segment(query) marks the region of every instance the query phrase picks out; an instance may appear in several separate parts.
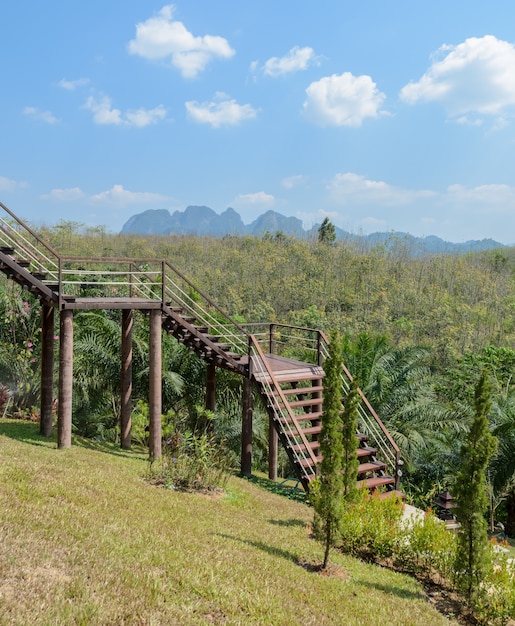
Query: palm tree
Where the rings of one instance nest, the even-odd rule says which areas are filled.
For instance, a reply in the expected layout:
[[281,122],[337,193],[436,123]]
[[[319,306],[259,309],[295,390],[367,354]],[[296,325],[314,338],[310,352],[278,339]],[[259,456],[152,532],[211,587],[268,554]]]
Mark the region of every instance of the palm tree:
[[464,432],[465,426],[458,411],[450,409],[439,401],[435,388],[435,378],[428,364],[431,354],[429,349],[418,346],[411,346],[400,348],[393,348],[385,336],[373,336],[367,333],[362,333],[354,340],[347,339],[345,343],[344,356],[346,365],[350,371],[358,380],[363,391],[399,447],[404,461],[409,465],[415,464],[419,455],[433,445],[441,446],[447,432],[455,433]]

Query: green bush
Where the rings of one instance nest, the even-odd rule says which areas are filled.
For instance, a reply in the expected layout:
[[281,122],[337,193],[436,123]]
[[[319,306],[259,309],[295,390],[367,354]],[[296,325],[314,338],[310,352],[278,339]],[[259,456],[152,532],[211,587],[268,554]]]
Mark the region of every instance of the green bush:
[[164,447],[162,459],[150,463],[149,472],[149,477],[152,482],[160,484],[168,488],[186,491],[194,490],[209,491],[225,487],[228,477],[235,467],[235,456],[215,436],[209,433],[196,434],[188,431],[183,433],[177,432],[168,439]]
[[393,556],[398,542],[399,525],[402,514],[402,503],[395,498],[380,499],[378,494],[370,495],[365,489],[359,492],[357,502],[346,507],[341,519],[340,530],[340,538],[339,546],[342,551],[368,559],[372,558],[385,559]]
[[508,561],[507,555],[493,551],[493,567],[489,576],[485,578],[474,598],[473,610],[480,624],[496,626],[504,626],[515,618],[515,564]]
[[445,529],[445,524],[435,516],[433,512],[429,509],[421,519],[415,519],[405,524],[400,534],[399,542],[397,547],[396,562],[404,570],[419,574],[438,574],[446,579],[450,578],[455,557],[456,547],[456,536]]

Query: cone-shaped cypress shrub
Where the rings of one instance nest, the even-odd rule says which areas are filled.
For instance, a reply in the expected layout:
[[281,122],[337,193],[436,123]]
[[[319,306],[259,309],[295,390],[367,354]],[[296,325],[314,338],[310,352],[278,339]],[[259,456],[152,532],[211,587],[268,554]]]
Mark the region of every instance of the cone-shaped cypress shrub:
[[488,507],[488,497],[486,475],[486,469],[497,448],[497,440],[490,432],[488,418],[491,408],[491,388],[486,374],[484,371],[475,389],[475,416],[460,453],[460,469],[456,477],[454,488],[454,494],[456,501],[456,516],[461,525],[458,535],[458,542],[455,569],[456,581],[459,587],[466,595],[469,602],[473,602],[482,582],[491,568],[485,513]]
[[342,353],[341,339],[337,333],[333,333],[329,346],[329,355],[324,364],[325,376],[324,380],[322,426],[320,437],[320,451],[323,457],[319,470],[319,474],[310,491],[311,495],[311,501],[315,510],[315,518],[314,527],[319,539],[325,543],[325,552],[322,568],[327,567],[330,548],[338,538],[338,531],[343,509],[343,493],[344,483],[342,471],[343,453],[341,409],[341,402],[343,390],[341,377]]

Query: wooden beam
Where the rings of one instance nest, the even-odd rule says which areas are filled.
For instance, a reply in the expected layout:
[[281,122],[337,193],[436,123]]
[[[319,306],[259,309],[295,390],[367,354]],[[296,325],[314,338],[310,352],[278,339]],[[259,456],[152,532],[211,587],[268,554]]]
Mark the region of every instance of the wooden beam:
[[59,382],[58,405],[58,448],[63,449],[71,446],[72,421],[73,366],[73,312],[68,310],[64,310],[60,312],[60,335],[59,358]]
[[[216,367],[214,363],[208,363],[206,369],[206,390],[205,407],[209,412],[214,412],[216,407]],[[206,429],[208,432],[212,432],[214,428],[213,420],[207,420]]]
[[51,437],[53,430],[53,390],[54,376],[53,372],[54,364],[54,308],[43,303],[41,313],[42,334],[41,373],[40,398],[40,434],[47,437]]
[[278,435],[273,422],[273,418],[269,417],[269,439],[268,462],[268,475],[271,480],[276,481],[278,476]]
[[253,417],[252,390],[252,384],[249,378],[243,378],[242,399],[242,435],[241,458],[241,473],[245,476],[251,476],[252,472],[252,439]]
[[120,413],[121,449],[131,449],[131,421],[132,399],[132,332],[133,328],[134,314],[132,310],[124,309],[122,312],[122,330],[121,353],[121,409]]
[[149,354],[149,453],[151,460],[156,460],[162,456],[162,339],[161,310],[151,310],[149,323],[150,327]]

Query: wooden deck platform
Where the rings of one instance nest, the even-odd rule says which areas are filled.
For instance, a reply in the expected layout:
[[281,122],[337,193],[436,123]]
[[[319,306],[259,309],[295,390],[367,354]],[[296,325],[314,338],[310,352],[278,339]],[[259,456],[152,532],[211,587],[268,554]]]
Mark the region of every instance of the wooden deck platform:
[[[265,358],[268,367],[272,372],[277,382],[283,382],[305,380],[314,380],[321,379],[325,376],[325,372],[321,366],[306,363],[273,354],[266,354]],[[253,370],[255,379],[260,382],[266,381],[269,377],[263,370],[266,370],[259,358],[253,356]]]

